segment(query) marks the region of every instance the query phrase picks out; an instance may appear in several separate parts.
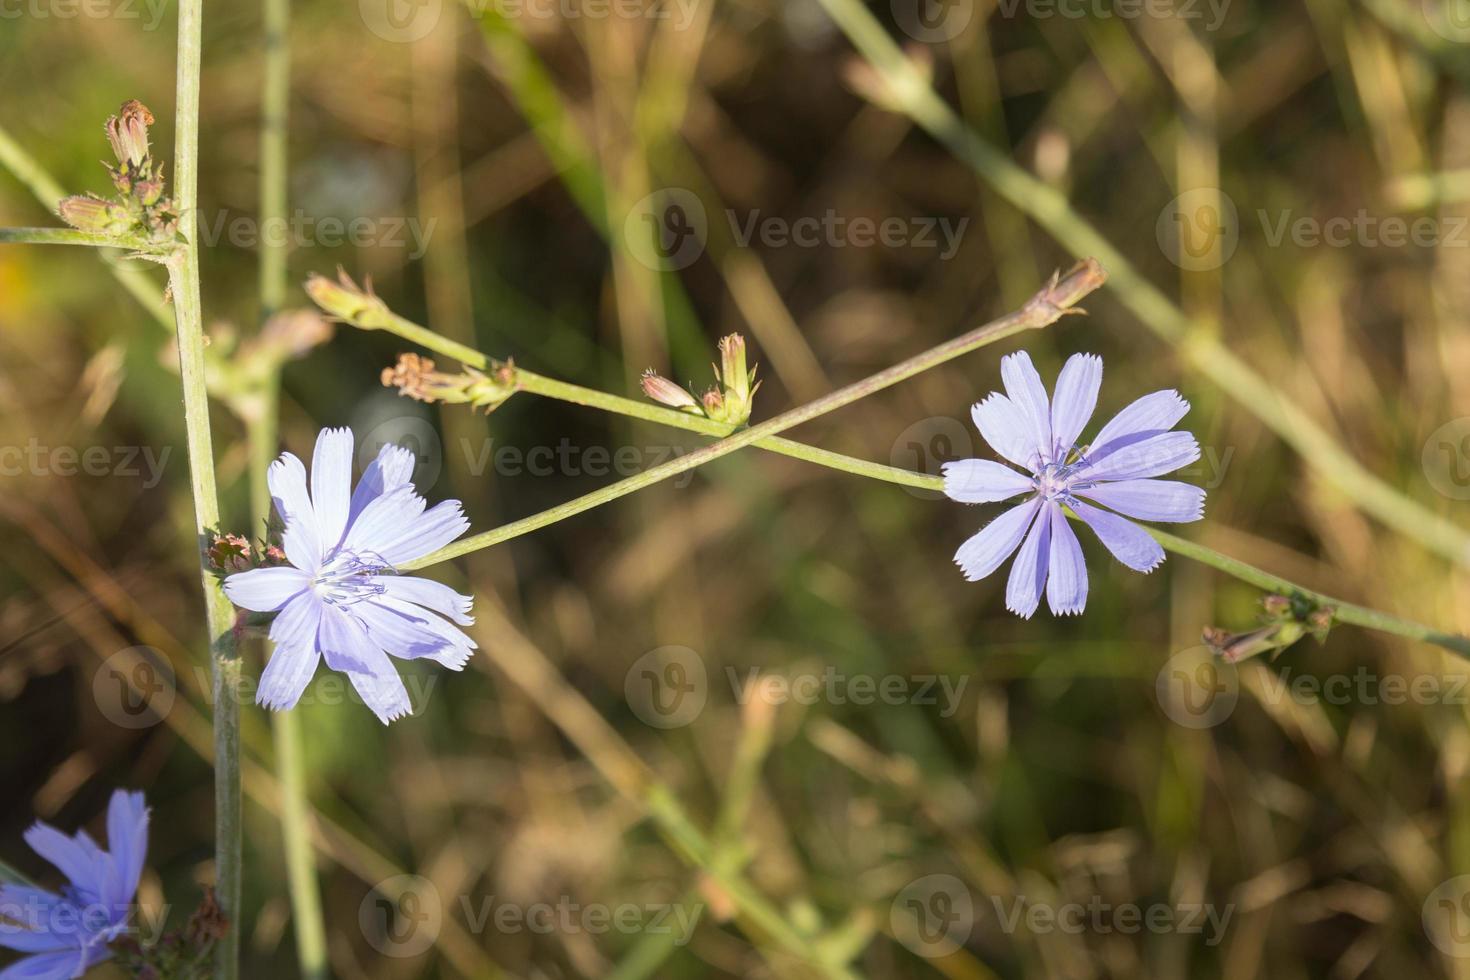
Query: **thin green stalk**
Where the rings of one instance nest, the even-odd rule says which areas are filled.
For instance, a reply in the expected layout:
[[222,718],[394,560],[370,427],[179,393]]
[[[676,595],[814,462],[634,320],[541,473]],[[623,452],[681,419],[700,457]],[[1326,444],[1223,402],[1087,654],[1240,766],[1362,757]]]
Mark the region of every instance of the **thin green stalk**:
[[487,548],[573,516],[691,470],[788,429],[831,412],[962,355],[1025,330],[1049,326],[1102,284],[1105,277],[1099,265],[1089,259],[1065,278],[1050,284],[1019,310],[857,382],[674,460],[527,518],[456,542],[426,557],[404,565],[404,570],[418,568]]
[[1168,551],[1192,559],[1266,591],[1289,596],[1298,595],[1321,605],[1334,607],[1336,621],[1412,639],[1440,647],[1470,659],[1470,638],[1445,632],[1371,608],[1351,603],[1304,587],[1237,559],[1229,557],[1200,544],[1145,525],[1145,530]]
[[205,342],[195,219],[198,203],[199,93],[202,62],[202,0],[178,0],[174,189],[181,216],[180,231],[183,241],[167,262],[175,310],[191,485],[196,521],[198,555],[210,637],[213,678],[215,773],[216,890],[230,927],[216,947],[215,976],[221,980],[235,980],[238,974],[241,855],[241,815],[239,687],[241,668],[233,626],[235,616],[217,577],[211,573],[205,556],[209,535],[219,524],[219,507],[213,456],[205,365]]
[[[1190,541],[1150,528],[1150,533],[1167,550],[1195,560],[1269,591],[1303,596],[1337,608],[1339,621],[1430,643],[1470,657],[1470,639],[1318,593]],[[734,431],[731,426],[701,417],[548,378],[516,367],[515,380],[518,390],[722,438]],[[945,485],[941,477],[873,463],[779,437],[757,438],[751,445],[852,474],[941,493]],[[356,312],[348,321],[362,328],[386,330],[427,349],[478,369],[489,370],[499,365],[483,353],[453,341],[378,306]],[[557,508],[479,537],[506,532],[506,538],[555,522]]]
[[[327,976],[326,936],[309,819],[310,812],[300,712],[286,711],[271,713],[276,771],[282,788],[280,821],[300,976],[308,980],[321,980]],[[290,0],[263,0],[264,42],[259,198],[261,224],[286,221],[288,205],[288,129],[290,82]],[[256,409],[246,421],[250,450],[250,482],[253,525],[260,530],[269,518],[272,506],[266,475],[277,449],[279,414],[280,364],[272,363],[265,374]],[[258,285],[261,325],[282,309],[287,298],[289,250],[285,242],[268,239],[261,242]],[[262,640],[265,656],[271,656],[270,640]]]
[[104,248],[117,248],[156,254],[163,254],[167,248],[140,238],[111,236],[71,229],[53,228],[0,228],[0,244],[13,243],[86,246]]
[[1030,216],[1073,253],[1096,256],[1109,271],[1111,283],[1124,303],[1147,326],[1179,352],[1180,356],[1278,434],[1338,491],[1393,530],[1462,565],[1470,566],[1470,532],[1403,494],[1359,463],[1305,411],[1145,279],[1115,246],[1074,210],[1064,194],[1025,171],[966,126],[860,0],[820,0],[825,9],[884,81],[891,103],[956,155],[1011,204]]

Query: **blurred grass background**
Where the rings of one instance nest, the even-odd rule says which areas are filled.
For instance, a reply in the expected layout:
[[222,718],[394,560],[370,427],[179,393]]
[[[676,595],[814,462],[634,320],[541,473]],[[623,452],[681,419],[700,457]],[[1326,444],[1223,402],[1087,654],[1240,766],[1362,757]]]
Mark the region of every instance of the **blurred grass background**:
[[[1001,577],[966,585],[948,558],[990,513],[748,451],[669,484],[435,571],[477,597],[479,654],[464,675],[410,670],[428,696],[421,714],[385,730],[360,705],[303,705],[332,973],[339,976],[813,976],[748,921],[730,921],[728,895],[680,858],[555,720],[565,697],[584,699],[611,726],[595,738],[632,748],[705,826],[744,842],[730,857],[797,931],[827,940],[856,974],[877,977],[1470,976],[1470,963],[1431,944],[1420,910],[1438,884],[1470,870],[1465,668],[1445,653],[1349,629],[1225,677],[1239,697],[1213,727],[1182,725],[1158,678],[1206,625],[1250,626],[1257,593],[1176,558],[1150,577],[1127,574],[1091,541],[1092,597],[1082,618],[1018,621],[1003,609]],[[335,244],[319,225],[293,242],[292,281],[343,264],[409,318],[542,373],[629,394],[644,367],[703,386],[719,335],[746,333],[764,377],[758,419],[869,373],[1016,306],[1071,257],[898,114],[818,4],[694,0],[639,18],[588,5],[327,4],[293,4],[290,208],[312,218],[373,219],[360,242]],[[1470,415],[1467,51],[1434,0],[1255,2],[1150,7],[1138,16],[1063,16],[1047,5],[959,0],[936,22],[901,2],[872,8],[893,33],[935,22],[954,35],[922,44],[938,89],[974,129],[1072,200],[1135,264],[1340,439],[1353,456],[1427,507],[1463,522],[1463,455],[1425,466],[1440,427]],[[208,713],[179,396],[168,331],[118,284],[94,249],[0,249],[0,446],[50,450],[2,475],[0,859],[42,875],[19,835],[36,816],[70,828],[94,819],[114,785],[145,788],[156,815],[144,902],[189,908],[212,860]],[[1182,390],[1206,455],[1189,478],[1211,487],[1208,517],[1190,536],[1314,587],[1456,630],[1470,629],[1465,574],[1366,520],[1257,422],[1196,376],[1104,291],[1078,316],[1021,340],[1049,379],[1072,351],[1105,355],[1100,416],[1159,386]],[[321,425],[353,425],[360,441],[409,437],[426,449],[422,492],[462,498],[477,531],[524,516],[610,481],[588,450],[636,447],[639,469],[699,440],[522,394],[488,417],[400,400],[377,381],[402,344],[345,328],[285,371],[282,446],[304,456]],[[68,192],[104,191],[102,120],[128,97],[154,109],[156,155],[172,157],[173,9],[119,1],[72,17],[61,2],[29,0],[0,23],[0,127]],[[206,312],[222,352],[257,329],[255,205],[262,22],[253,4],[206,8],[201,207]],[[986,450],[968,423],[968,405],[998,385],[998,348],[972,355],[797,432],[819,446],[916,469]],[[245,976],[295,975],[267,718],[247,707]],[[1218,945],[1179,931],[1006,930],[992,904],[1019,896],[1032,903],[1209,904],[1233,914]],[[502,905],[694,902],[703,912],[687,946],[650,931],[477,928],[471,911]],[[740,704],[730,677],[823,673],[944,680],[963,691],[955,706],[823,698],[766,712]],[[827,215],[964,222],[957,249],[825,241],[813,247],[738,241],[752,215],[787,222]],[[661,730],[626,695],[631,668],[670,644],[693,650],[705,672],[705,707],[688,724]],[[1219,267],[1182,270],[1159,241],[1160,218],[1185,191],[1233,200],[1239,244]],[[398,957],[361,921],[375,885],[405,872],[428,879],[443,905],[432,949]],[[708,228],[690,265],[662,272],[640,261],[635,219],[649,194],[673,187],[700,200]],[[959,879],[978,911],[960,948],[914,942],[896,913],[911,883],[937,873]],[[167,660],[179,688],[164,722],[131,729],[116,723],[110,673],[141,645]],[[1356,232],[1340,245],[1275,240],[1281,219],[1359,216],[1431,220],[1436,243],[1393,246]],[[1280,698],[1273,678],[1353,676],[1437,679],[1430,703]],[[249,530],[243,430],[220,409],[215,436],[228,519]],[[0,226],[55,223],[21,180],[0,172]],[[545,660],[566,684],[526,690],[513,667]],[[106,450],[98,473],[67,473],[62,448]],[[513,462],[537,446],[561,455],[542,473]]]

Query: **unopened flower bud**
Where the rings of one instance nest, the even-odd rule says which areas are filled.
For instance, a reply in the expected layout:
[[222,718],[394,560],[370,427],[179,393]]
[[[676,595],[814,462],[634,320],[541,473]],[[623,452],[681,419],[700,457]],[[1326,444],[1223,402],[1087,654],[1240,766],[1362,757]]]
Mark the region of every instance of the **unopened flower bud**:
[[373,291],[370,280],[361,288],[341,268],[336,281],[315,273],[308,278],[304,288],[313,301],[330,315],[363,329],[377,329],[381,327],[377,317],[391,315],[386,305]]
[[720,340],[719,347],[722,358],[721,378],[730,397],[745,401],[749,401],[751,376],[747,373],[745,340],[738,334],[730,334]]
[[719,388],[711,387],[700,397],[705,416],[718,421],[724,421],[726,406],[725,400]]
[[58,215],[70,225],[78,230],[105,235],[125,235],[133,230],[134,220],[132,215],[123,207],[115,203],[91,196],[73,196],[63,199],[58,206]]
[[112,149],[120,164],[135,169],[143,168],[149,152],[149,141],[148,126],[154,123],[154,117],[142,103],[136,100],[130,100],[122,105],[118,115],[109,118],[105,128]]
[[664,405],[682,410],[691,410],[697,414],[699,409],[699,404],[691,394],[671,381],[659,375],[652,369],[648,369],[641,377],[641,386],[645,394],[651,399]]
[[1306,633],[1305,625],[1295,621],[1287,621],[1268,625],[1244,633],[1232,634],[1216,627],[1206,627],[1203,632],[1203,642],[1215,654],[1230,663],[1237,663],[1265,653],[1274,653],[1285,649],[1293,644]]

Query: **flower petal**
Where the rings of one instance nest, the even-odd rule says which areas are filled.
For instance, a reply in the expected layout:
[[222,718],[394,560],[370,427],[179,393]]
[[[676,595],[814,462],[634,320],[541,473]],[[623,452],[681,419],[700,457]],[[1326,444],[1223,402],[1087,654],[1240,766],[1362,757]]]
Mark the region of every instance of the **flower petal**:
[[1031,490],[1034,486],[1033,479],[997,462],[977,459],[966,459],[945,463],[942,468],[945,494],[953,500],[966,503],[986,503],[1000,501]]
[[324,603],[322,615],[316,638],[316,646],[330,669],[343,672],[370,672],[370,665],[382,652],[378,645],[368,636],[365,628],[355,616],[334,605]]
[[1034,468],[1036,460],[1036,450],[1032,443],[1032,430],[1023,414],[1005,395],[994,391],[982,401],[972,406],[972,419],[984,439],[996,453],[1017,466],[1030,470]]
[[430,579],[413,576],[378,575],[372,581],[382,588],[387,596],[422,606],[441,614],[461,625],[473,625],[475,620],[470,614],[473,603],[473,597],[460,594],[448,586]]
[[277,510],[288,531],[295,527],[294,554],[291,539],[286,540],[288,559],[299,568],[315,569],[321,558],[321,545],[316,526],[316,516],[308,494],[305,468],[299,459],[291,453],[283,453],[267,470],[267,482]]
[[415,456],[410,449],[389,443],[383,445],[374,461],[368,465],[353,492],[349,508],[348,524],[353,523],[368,503],[387,492],[409,484],[416,464]]
[[991,574],[1017,549],[1040,505],[1039,499],[1033,499],[1005,511],[964,543],[956,552],[953,560],[963,571],[967,581],[976,581]]
[[65,898],[43,890],[28,886],[8,885],[0,886],[0,947],[27,953],[34,953],[73,948],[77,945],[75,930],[60,931],[55,928],[62,920],[58,916],[68,914],[59,910],[72,905]]
[[1139,479],[1104,483],[1075,492],[1127,516],[1142,520],[1183,523],[1202,519],[1206,493],[1204,489],[1190,484],[1168,480]]
[[384,649],[391,655],[406,659],[431,659],[452,670],[461,670],[478,647],[474,640],[439,615],[421,607],[386,596],[380,596],[373,601],[409,622],[416,634],[406,643],[383,642]]
[[1090,458],[1074,473],[1074,483],[1126,481],[1158,476],[1176,470],[1197,460],[1200,455],[1200,447],[1192,434],[1183,431],[1159,433],[1125,445],[1115,451],[1107,452],[1099,458]]
[[1034,453],[1040,454],[1044,461],[1050,461],[1052,442],[1051,415],[1046,389],[1028,354],[1024,351],[1018,351],[1001,359],[1002,380],[1008,396],[1025,420],[1029,431],[1028,441]]
[[348,676],[363,701],[385,725],[412,713],[412,707],[405,685],[386,655],[379,651],[374,664],[382,668],[370,673],[348,671]]
[[1162,390],[1141,397],[1123,409],[1106,424],[1091,443],[1095,450],[1100,452],[1114,442],[1135,441],[1141,436],[1153,435],[1171,429],[1189,410],[1189,403],[1173,390]]
[[1088,525],[1107,548],[1121,563],[1136,571],[1147,573],[1158,567],[1165,559],[1163,548],[1140,526],[1124,518],[1074,499],[1070,503],[1077,514]]
[[225,594],[233,604],[245,609],[261,612],[274,612],[280,610],[293,598],[309,587],[311,580],[307,574],[295,567],[279,566],[254,569],[229,575],[223,583]]
[[390,565],[397,565],[423,557],[445,546],[465,533],[470,527],[459,500],[447,500],[439,503],[413,521],[393,539],[385,543],[378,551]]
[[1013,563],[1007,586],[1006,603],[1008,609],[1024,618],[1029,619],[1037,609],[1046,582],[1049,564],[1050,520],[1044,509],[1041,519],[1035,520]]
[[323,553],[329,552],[341,541],[347,522],[351,490],[354,437],[350,428],[325,428],[318,434],[311,470],[311,499],[317,518],[317,530]]
[[295,706],[316,671],[320,658],[316,645],[316,638],[324,607],[322,601],[310,592],[304,592],[288,603],[271,625],[270,636],[276,647],[261,675],[255,698],[256,703],[273,710],[285,710]]
[[10,965],[0,972],[0,980],[66,980],[81,976],[80,970],[91,963],[79,964],[79,952],[73,949],[62,952],[52,952],[26,957]]
[[390,545],[398,541],[412,529],[426,508],[426,501],[416,493],[411,485],[403,485],[385,493],[367,504],[360,515],[354,520],[343,541],[343,547],[352,551],[378,555],[386,565],[393,562],[385,555]]
[[116,866],[121,894],[114,898],[114,904],[128,904],[136,893],[146,858],[148,843],[149,813],[142,793],[117,790],[111,797],[107,817],[109,854]]
[[1084,610],[1088,592],[1088,576],[1081,547],[1061,507],[1053,505],[1050,509],[1051,538],[1047,595],[1050,610],[1057,615],[1077,615]]
[[49,825],[38,821],[24,833],[23,838],[33,851],[60,870],[72,884],[94,895],[99,895],[101,891],[100,871],[106,870],[97,862],[98,850],[85,835],[69,836]]
[[1066,453],[1072,449],[1095,410],[1103,373],[1103,361],[1099,356],[1091,354],[1074,354],[1064,365],[1056,383],[1051,410],[1051,422],[1053,458],[1064,458]]
[[441,652],[450,644],[446,638],[429,629],[427,618],[430,614],[424,609],[412,615],[392,606],[382,596],[354,604],[350,610],[359,620],[372,640],[389,654],[406,660]]

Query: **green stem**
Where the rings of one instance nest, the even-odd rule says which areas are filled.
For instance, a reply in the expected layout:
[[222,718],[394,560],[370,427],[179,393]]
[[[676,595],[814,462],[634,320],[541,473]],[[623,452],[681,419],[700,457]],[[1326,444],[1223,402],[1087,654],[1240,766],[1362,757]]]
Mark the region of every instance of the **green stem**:
[[1470,659],[1470,638],[1443,632],[1421,624],[1370,608],[1348,602],[1304,587],[1242,561],[1222,554],[1203,545],[1145,525],[1145,530],[1168,551],[1200,562],[1265,591],[1289,596],[1298,595],[1321,605],[1334,607],[1336,621],[1412,639],[1440,647]]
[[[300,976],[308,980],[321,980],[327,976],[327,953],[323,912],[310,825],[310,810],[300,711],[284,711],[271,713],[276,772],[282,788],[280,821]],[[290,83],[290,0],[263,0],[264,42],[259,198],[261,225],[286,221],[288,205],[288,130]],[[247,421],[250,456],[250,482],[253,525],[260,531],[270,516],[272,506],[266,475],[278,449],[280,365],[274,362],[267,367],[260,392]],[[289,249],[285,242],[267,237],[261,244],[258,285],[261,325],[286,305]],[[262,641],[266,658],[272,655],[270,640]]]
[[[1470,657],[1470,639],[1321,594],[1190,541],[1150,528],[1150,533],[1167,550],[1206,564],[1248,583],[1275,593],[1298,594],[1337,608],[1339,621],[1426,642]],[[705,418],[548,378],[516,367],[515,374],[517,389],[581,405],[718,437],[727,436],[734,428]],[[754,446],[849,473],[900,485],[942,493],[945,485],[942,477],[876,464],[779,437],[755,439]],[[499,365],[483,353],[446,338],[426,328],[379,308],[352,318],[350,322],[365,329],[384,329],[423,347],[475,368],[489,370]],[[511,532],[517,525],[489,532],[484,537],[506,531],[506,538],[554,522],[552,510],[525,520],[535,525]]]
[[1073,209],[1064,193],[1032,176],[966,126],[860,0],[819,0],[829,14],[885,82],[892,104],[947,148],[1010,203],[1027,214],[1073,253],[1096,256],[1109,271],[1110,281],[1125,305],[1147,326],[1177,350],[1180,356],[1289,444],[1338,491],[1393,530],[1462,565],[1470,566],[1470,531],[1414,501],[1357,462],[1325,429],[1273,384],[1191,318],[1133,267],[1118,249]]
[[106,248],[117,248],[162,255],[167,248],[140,238],[111,236],[71,229],[51,228],[0,228],[0,244],[9,243],[72,245]]
[[175,311],[191,486],[196,520],[197,546],[210,637],[213,681],[215,772],[216,889],[230,928],[216,946],[215,976],[221,980],[234,980],[238,973],[241,858],[241,815],[239,687],[241,669],[233,627],[234,611],[207,564],[206,551],[210,534],[219,524],[219,506],[213,455],[205,365],[205,342],[196,235],[200,76],[202,64],[202,0],[179,0],[178,21],[174,188],[181,215],[180,233],[184,241],[167,261]]
[[1105,277],[1099,265],[1089,259],[1066,277],[1049,285],[1019,310],[871,376],[674,460],[530,517],[466,538],[423,558],[403,565],[404,570],[419,568],[490,547],[573,516],[701,466],[750,445],[838,409],[962,355],[1025,330],[1049,326],[1104,282]]

